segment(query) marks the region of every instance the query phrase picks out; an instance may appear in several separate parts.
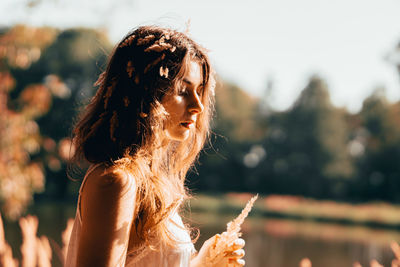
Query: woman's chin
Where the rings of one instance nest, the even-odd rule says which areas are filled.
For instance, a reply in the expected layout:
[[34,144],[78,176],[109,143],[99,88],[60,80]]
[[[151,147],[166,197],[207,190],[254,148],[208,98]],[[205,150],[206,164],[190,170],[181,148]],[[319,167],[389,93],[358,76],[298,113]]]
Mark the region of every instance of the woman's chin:
[[176,131],[174,132],[166,131],[166,135],[167,139],[171,140],[172,141],[184,141],[188,139],[190,132],[189,128],[184,130]]

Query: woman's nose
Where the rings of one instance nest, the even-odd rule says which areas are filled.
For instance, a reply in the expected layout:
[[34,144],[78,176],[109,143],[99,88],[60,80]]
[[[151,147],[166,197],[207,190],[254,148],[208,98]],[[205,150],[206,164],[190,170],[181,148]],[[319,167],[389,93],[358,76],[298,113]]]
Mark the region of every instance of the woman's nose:
[[191,100],[188,107],[188,111],[191,113],[196,113],[194,114],[202,113],[204,109],[204,105],[202,103],[200,96],[195,93],[194,93],[191,98]]

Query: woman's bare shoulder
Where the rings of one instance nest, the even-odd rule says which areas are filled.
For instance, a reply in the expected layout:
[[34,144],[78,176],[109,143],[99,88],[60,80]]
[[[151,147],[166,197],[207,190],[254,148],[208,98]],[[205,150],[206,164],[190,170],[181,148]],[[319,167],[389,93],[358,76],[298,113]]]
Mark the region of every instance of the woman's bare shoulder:
[[129,242],[129,232],[131,227],[136,206],[136,188],[133,177],[124,170],[110,166],[98,165],[87,174],[86,180],[81,192],[81,200],[80,208],[82,221],[79,239],[78,256],[80,266],[117,266],[116,261],[125,257],[126,252]]
[[[102,164],[97,166],[87,175],[85,184],[82,189],[80,197],[81,201],[80,208],[82,218],[87,221],[92,221],[107,220],[111,215],[115,220],[118,218],[125,220],[125,218],[133,216],[133,210],[135,205],[136,191],[137,191],[136,184],[133,177],[127,171],[113,167],[115,166],[108,167]],[[118,220],[114,222],[118,224]]]
[[135,181],[134,177],[130,172],[126,170],[113,165],[111,166],[107,166],[104,164],[99,164],[90,172],[86,178],[86,183],[85,187],[88,187],[95,190],[111,192],[115,194],[124,194],[127,192],[136,190]]

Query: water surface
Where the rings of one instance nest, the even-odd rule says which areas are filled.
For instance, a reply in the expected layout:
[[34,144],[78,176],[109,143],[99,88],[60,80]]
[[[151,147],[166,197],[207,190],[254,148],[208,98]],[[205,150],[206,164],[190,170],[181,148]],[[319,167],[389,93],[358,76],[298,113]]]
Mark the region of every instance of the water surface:
[[[272,218],[248,217],[243,226],[243,237],[246,241],[246,254],[245,258],[247,267],[293,267],[298,266],[301,259],[307,257],[312,261],[314,267],[337,267],[352,266],[355,261],[359,261],[364,267],[369,265],[370,260],[375,259],[385,266],[390,266],[393,255],[389,247],[391,239],[400,242],[400,232],[392,230],[374,229],[361,226],[345,226],[337,224],[320,223],[309,221],[297,221]],[[58,255],[61,244],[61,233],[65,228],[67,219],[75,216],[75,207],[71,205],[59,204],[37,205],[31,209],[30,213],[38,216],[39,220],[38,236],[45,235],[49,237],[53,250],[53,266],[62,266]],[[200,213],[193,212],[184,216],[184,220],[200,230],[201,234],[195,246],[198,250],[202,243],[208,238],[225,230],[227,222],[233,219],[238,214]],[[21,244],[21,233],[17,222],[5,222],[5,232],[6,238],[13,248],[14,256],[20,258],[19,248]]]

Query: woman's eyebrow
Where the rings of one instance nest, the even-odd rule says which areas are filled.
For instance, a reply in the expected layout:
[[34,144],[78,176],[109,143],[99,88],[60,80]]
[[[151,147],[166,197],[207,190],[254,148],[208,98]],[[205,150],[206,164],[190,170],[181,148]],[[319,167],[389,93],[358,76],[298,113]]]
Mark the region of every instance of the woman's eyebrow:
[[[185,77],[182,81],[188,85],[191,86],[195,86],[195,84],[191,81],[186,78]],[[205,84],[201,83],[197,86],[199,87],[203,87],[204,85]]]
[[188,84],[189,85],[193,85],[193,83],[189,80],[185,78],[184,77],[183,82],[184,82]]

